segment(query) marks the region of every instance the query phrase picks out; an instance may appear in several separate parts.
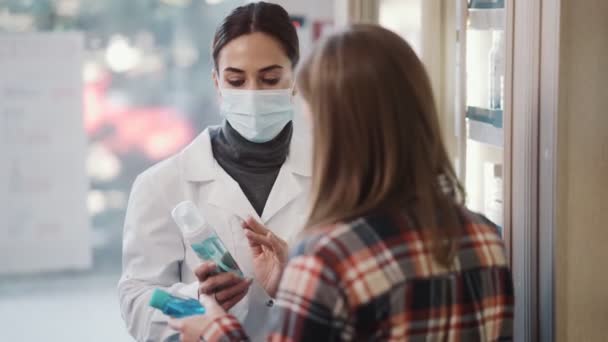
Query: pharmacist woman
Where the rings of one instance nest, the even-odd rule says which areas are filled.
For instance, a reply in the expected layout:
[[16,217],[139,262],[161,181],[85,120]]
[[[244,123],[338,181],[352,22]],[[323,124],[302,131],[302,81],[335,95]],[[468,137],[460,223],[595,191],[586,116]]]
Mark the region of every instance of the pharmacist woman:
[[[271,241],[278,251],[285,254],[288,242],[298,234],[306,218],[311,174],[308,145],[293,136],[293,102],[294,68],[299,58],[298,37],[287,12],[279,5],[256,2],[235,9],[218,28],[213,43],[214,72],[213,76],[219,95],[221,112],[225,119],[221,126],[208,128],[182,151],[141,174],[133,185],[125,220],[123,250],[123,273],[118,286],[122,314],[131,335],[139,341],[161,341],[177,339],[176,332],[167,326],[168,317],[148,306],[152,291],[157,287],[182,296],[196,297],[200,293],[213,295],[220,304],[238,318],[254,341],[258,339],[273,304],[272,296],[276,290],[265,285],[276,283],[273,278],[284,265],[263,253],[253,254],[246,234],[250,231]],[[177,204],[186,200],[194,202],[207,222],[215,229],[246,276],[240,279],[230,273],[214,274],[214,265],[202,262],[186,244],[178,227],[172,220],[171,211]]]

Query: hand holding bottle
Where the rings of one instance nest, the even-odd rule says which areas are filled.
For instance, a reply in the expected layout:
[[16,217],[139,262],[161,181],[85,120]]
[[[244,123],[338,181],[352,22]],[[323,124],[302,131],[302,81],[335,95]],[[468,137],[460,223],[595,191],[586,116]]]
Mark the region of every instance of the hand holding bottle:
[[195,204],[189,200],[180,203],[173,209],[171,214],[184,236],[185,241],[204,262],[193,271],[199,280],[198,294],[206,294],[214,297],[217,302],[227,311],[245,297],[252,282],[250,279],[244,279],[242,271],[214,229],[206,221]]
[[199,315],[177,319],[174,318],[169,321],[169,326],[180,333],[180,341],[187,342],[199,342],[211,323],[227,315],[226,311],[211,297],[205,295],[201,295],[200,302],[205,308],[206,311],[204,315]]
[[229,310],[245,297],[252,283],[252,279],[245,279],[231,272],[224,272],[218,273],[216,264],[212,262],[203,262],[194,272],[199,281],[199,286],[198,295],[205,294],[214,298],[224,310]]

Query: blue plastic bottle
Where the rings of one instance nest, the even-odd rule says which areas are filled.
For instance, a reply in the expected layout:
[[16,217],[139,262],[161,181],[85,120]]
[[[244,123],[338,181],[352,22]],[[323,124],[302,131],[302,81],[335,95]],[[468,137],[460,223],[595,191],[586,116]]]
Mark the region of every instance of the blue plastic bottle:
[[160,289],[155,289],[149,303],[150,306],[160,310],[166,315],[176,318],[181,318],[196,315],[200,315],[205,313],[205,309],[198,300],[191,298],[182,298],[174,296]]
[[182,232],[185,239],[198,256],[203,260],[214,262],[217,266],[218,273],[225,272],[230,272],[242,278],[243,273],[230,253],[213,228],[209,226],[198,210],[195,204],[190,201],[185,201],[178,204],[172,211],[172,217]]

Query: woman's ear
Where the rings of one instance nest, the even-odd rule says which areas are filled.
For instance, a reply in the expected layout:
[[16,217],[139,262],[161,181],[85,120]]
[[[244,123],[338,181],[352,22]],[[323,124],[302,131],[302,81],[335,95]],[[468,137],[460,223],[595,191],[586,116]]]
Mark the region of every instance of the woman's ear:
[[294,79],[292,86],[292,96],[296,97],[298,93],[297,86],[297,81]]
[[212,71],[212,75],[214,86],[219,97],[221,97],[221,94],[219,82],[219,76],[217,70],[214,68]]

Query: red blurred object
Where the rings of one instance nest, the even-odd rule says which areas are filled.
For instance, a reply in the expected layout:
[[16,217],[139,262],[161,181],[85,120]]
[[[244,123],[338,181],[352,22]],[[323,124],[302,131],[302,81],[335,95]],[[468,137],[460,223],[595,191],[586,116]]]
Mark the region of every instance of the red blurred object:
[[325,34],[330,30],[333,28],[333,23],[334,22],[330,21],[317,20],[313,22],[313,41],[316,41],[320,39]]
[[295,16],[291,15],[290,18],[292,22],[292,23],[296,28],[300,28],[305,25],[304,24],[306,20],[304,16]]
[[101,128],[109,126],[113,128],[113,132],[110,136],[102,138],[103,144],[113,152],[119,154],[126,154],[132,152],[142,153],[148,158],[155,161],[165,158],[175,153],[192,140],[195,133],[188,120],[179,112],[172,108],[166,107],[140,107],[118,106],[107,101],[106,95],[110,82],[110,75],[106,74],[95,81],[85,84],[84,95],[84,114],[85,130],[89,136],[95,135]]

